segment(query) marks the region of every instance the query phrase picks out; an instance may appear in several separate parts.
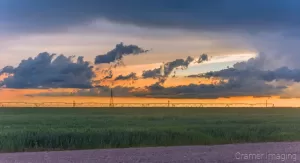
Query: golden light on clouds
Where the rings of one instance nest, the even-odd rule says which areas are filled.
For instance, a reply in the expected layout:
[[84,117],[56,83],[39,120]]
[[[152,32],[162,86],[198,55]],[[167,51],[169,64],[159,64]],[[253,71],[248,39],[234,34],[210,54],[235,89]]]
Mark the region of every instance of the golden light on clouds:
[[3,74],[1,75],[0,76],[0,81],[2,81],[9,76],[7,74]]

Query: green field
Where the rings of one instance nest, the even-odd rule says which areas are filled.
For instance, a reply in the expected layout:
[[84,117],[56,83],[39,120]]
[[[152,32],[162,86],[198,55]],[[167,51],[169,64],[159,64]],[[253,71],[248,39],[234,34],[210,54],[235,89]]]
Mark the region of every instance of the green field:
[[300,140],[300,109],[276,108],[192,108],[122,108],[98,109],[94,108],[90,109],[80,108],[36,108],[32,109],[18,108],[4,108],[0,110],[0,151],[5,152],[28,151],[53,150],[76,149],[109,148],[156,146],[191,145],[205,145],[234,143],[255,142],[278,141],[295,141]]

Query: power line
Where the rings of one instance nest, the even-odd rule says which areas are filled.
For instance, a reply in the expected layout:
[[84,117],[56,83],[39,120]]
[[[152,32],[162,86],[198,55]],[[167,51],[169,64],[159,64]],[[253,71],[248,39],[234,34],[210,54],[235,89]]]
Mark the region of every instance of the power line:
[[[170,103],[172,102],[168,101],[165,103],[114,103],[113,98],[113,91],[111,88],[111,98],[109,103],[89,102],[81,102],[83,103],[72,101],[74,102],[0,102],[0,106],[3,107],[265,107],[265,103]],[[267,103],[269,104],[273,107],[275,107],[276,106],[272,103]]]

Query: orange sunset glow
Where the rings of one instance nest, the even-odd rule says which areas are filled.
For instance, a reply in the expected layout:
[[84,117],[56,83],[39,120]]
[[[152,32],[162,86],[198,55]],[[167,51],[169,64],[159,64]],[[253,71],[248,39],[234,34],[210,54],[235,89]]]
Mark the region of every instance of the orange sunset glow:
[[[264,106],[266,99],[269,99],[268,102],[271,107],[273,103],[277,107],[287,107],[291,106],[296,107],[300,107],[299,101],[300,99],[298,98],[281,99],[280,97],[276,96],[270,98],[268,97],[253,97],[250,96],[246,97],[233,97],[227,98],[205,99],[184,99],[152,98],[126,97],[115,97],[114,100],[115,103],[166,103],[170,100],[170,103],[205,103],[209,104],[218,103],[224,103],[228,104],[235,103],[239,103],[260,104],[257,106]],[[1,99],[0,102],[24,102],[28,101],[33,102],[61,102],[72,103],[74,100],[78,103],[88,103],[92,102],[105,103],[109,103],[110,97],[79,97],[81,96],[73,97],[60,96],[52,97],[26,96],[26,95],[31,94],[37,94],[43,92],[49,92],[46,90],[37,90],[33,89],[27,90],[2,89],[0,92]],[[72,89],[54,89],[53,92],[72,92]],[[238,106],[245,106],[243,105],[235,105]]]

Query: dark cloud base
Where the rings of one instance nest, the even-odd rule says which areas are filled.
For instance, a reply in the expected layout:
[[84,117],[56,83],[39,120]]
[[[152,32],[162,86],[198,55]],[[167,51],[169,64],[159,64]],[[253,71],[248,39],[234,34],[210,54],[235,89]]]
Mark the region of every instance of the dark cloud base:
[[[236,78],[248,78],[250,77],[256,80],[260,80],[268,82],[282,80],[287,80],[296,82],[300,82],[300,69],[290,69],[287,67],[283,67],[277,68],[273,70],[267,70],[264,68],[264,64],[268,62],[264,56],[264,54],[260,54],[258,57],[249,59],[248,61],[244,62],[239,62],[233,65],[233,67],[231,68],[224,69],[219,71],[209,72],[198,76],[203,77],[209,78],[214,77],[219,77],[227,79]],[[191,75],[193,76],[197,76],[198,75]]]
[[78,57],[76,62],[71,61],[75,56],[67,57],[63,55],[59,55],[58,57],[54,58],[55,54],[50,54],[45,52],[39,54],[34,58],[29,58],[26,60],[22,60],[20,64],[15,68],[9,66],[2,69],[1,73],[10,73],[14,75],[5,78],[1,84],[9,88],[91,88],[92,84],[91,80],[95,75],[93,70],[93,66],[90,66],[89,62],[84,61],[82,57]]
[[130,79],[134,80],[138,80],[137,74],[135,73],[131,73],[129,74],[124,76],[122,75],[117,76],[115,79],[116,81],[121,80],[130,80]]
[[298,16],[300,12],[298,8],[300,4],[299,0],[253,0],[249,1],[233,0],[162,0],[151,0],[147,1],[133,0],[119,1],[121,0],[87,0],[83,1],[79,0],[75,0],[62,2],[61,0],[22,0],[22,3],[16,0],[2,0],[0,3],[0,17],[5,23],[10,25],[8,30],[16,32],[34,32],[60,30],[65,29],[68,27],[90,22],[98,18],[104,18],[114,22],[132,24],[145,27],[164,28],[178,28],[191,30],[222,31],[232,31],[234,30],[252,32],[257,32],[282,29],[297,29],[300,24],[300,20]]
[[[262,97],[266,96],[279,95],[287,87],[277,87],[266,84],[260,81],[252,82],[254,81],[240,80],[229,80],[229,82],[216,85],[211,84],[207,85],[201,84],[199,85],[195,84],[185,85],[173,87],[164,87],[157,83],[150,86],[146,87],[146,90],[138,90],[133,87],[121,87],[123,86],[114,87],[113,90],[115,97],[140,97],[163,98],[190,98],[209,99],[213,99],[221,97],[244,96],[249,96]],[[41,93],[37,95],[42,96],[89,96],[110,97],[110,88],[106,86],[101,87],[88,89],[83,89],[76,91],[72,93],[61,92],[55,93],[47,92],[49,93]]]
[[94,63],[97,64],[109,63],[122,60],[123,56],[130,55],[136,55],[148,52],[150,50],[145,50],[135,45],[125,45],[122,43],[118,44],[117,44],[115,48],[112,50],[103,55],[100,55],[96,56]]
[[170,97],[193,98],[216,98],[220,97],[241,96],[258,96],[279,95],[287,87],[278,87],[267,84],[263,81],[256,80],[252,80],[249,78],[241,78],[239,79],[231,79],[227,82],[222,82],[216,85],[212,84],[204,85],[206,84],[198,84],[200,85],[195,84],[185,85],[173,87],[168,87],[166,88],[160,85],[160,83],[156,83],[148,87],[149,92],[140,95],[138,96],[158,97],[162,97],[166,96]]

